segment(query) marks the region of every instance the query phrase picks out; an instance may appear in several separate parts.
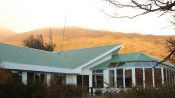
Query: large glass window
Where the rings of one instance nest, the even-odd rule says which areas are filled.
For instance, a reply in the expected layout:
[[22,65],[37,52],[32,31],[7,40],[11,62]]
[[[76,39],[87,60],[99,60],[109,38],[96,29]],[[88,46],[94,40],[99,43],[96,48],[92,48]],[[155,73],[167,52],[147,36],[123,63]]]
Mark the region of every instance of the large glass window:
[[164,84],[167,85],[167,71],[164,67],[163,71],[164,73]]
[[77,85],[80,87],[84,88],[85,86],[85,88],[88,87],[89,87],[89,76],[87,75],[77,75]]
[[22,72],[20,71],[11,71],[12,73],[12,78],[13,76],[12,81],[18,83],[22,83]]
[[151,87],[153,83],[152,76],[152,68],[145,68],[145,86],[147,87]]
[[114,87],[114,70],[109,70],[109,83],[110,87]]
[[93,87],[103,87],[103,70],[93,70]]
[[135,69],[136,75],[136,86],[143,86],[143,69],[141,68],[137,68]]
[[34,82],[34,72],[27,72],[27,83],[29,83],[29,84]]
[[123,87],[123,69],[117,69],[117,87]]
[[66,84],[66,75],[64,74],[54,74],[52,78],[52,80],[57,82],[59,86],[60,85]]
[[27,79],[28,77],[27,82],[29,83],[36,82],[40,82],[44,84],[46,84],[46,75],[47,74],[43,73],[29,72],[27,74]]
[[154,71],[154,75],[155,79],[154,77],[155,81],[155,85],[156,87],[160,87],[161,85],[161,69],[159,68],[155,68]]
[[170,71],[171,70],[167,69],[167,85],[170,85]]
[[127,87],[131,87],[132,85],[132,73],[131,69],[127,69],[126,71],[125,69],[125,86]]

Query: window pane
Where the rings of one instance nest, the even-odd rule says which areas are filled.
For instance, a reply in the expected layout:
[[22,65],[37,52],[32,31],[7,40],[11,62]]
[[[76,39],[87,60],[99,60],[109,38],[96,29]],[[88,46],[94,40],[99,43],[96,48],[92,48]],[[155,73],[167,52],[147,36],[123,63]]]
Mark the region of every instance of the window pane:
[[66,83],[66,76],[63,74],[54,74],[52,79],[58,83],[58,85],[62,85]]
[[27,75],[27,83],[33,83],[34,81],[34,72],[28,72]]
[[167,72],[165,68],[163,69],[164,75],[164,82],[166,86],[167,84]]
[[89,76],[87,75],[77,75],[77,85],[80,87],[89,87]]
[[123,69],[117,69],[117,87],[123,87]]
[[114,70],[110,70],[109,73],[109,83],[110,87],[114,87]]
[[170,85],[170,70],[167,69],[167,85]]
[[153,83],[151,82],[153,81],[152,78],[152,69],[150,68],[145,68],[145,86],[147,87],[151,87]]
[[155,76],[154,74],[155,80],[155,85],[156,87],[160,87],[161,85],[161,69],[159,68],[155,68],[154,70]]
[[129,70],[125,70],[125,83],[126,87],[131,87],[132,85],[132,74],[131,69],[127,69]]
[[103,74],[93,74],[93,87],[103,87]]
[[137,68],[135,69],[136,75],[136,86],[143,86],[143,69],[141,68]]
[[96,73],[103,73],[103,70],[93,70],[94,75]]

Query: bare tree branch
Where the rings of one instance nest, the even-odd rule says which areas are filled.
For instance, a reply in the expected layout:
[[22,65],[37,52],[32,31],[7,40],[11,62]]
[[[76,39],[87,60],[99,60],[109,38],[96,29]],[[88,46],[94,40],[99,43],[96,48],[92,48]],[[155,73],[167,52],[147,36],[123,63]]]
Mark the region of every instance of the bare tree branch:
[[130,2],[126,3],[121,3],[120,0],[105,0],[108,2],[113,5],[117,8],[130,8],[139,9],[143,11],[143,12],[140,13],[133,16],[117,16],[116,18],[120,17],[119,18],[123,17],[125,18],[129,18],[131,19],[136,17],[142,15],[154,12],[160,12],[162,13],[158,16],[161,16],[165,14],[166,13],[175,11],[175,0],[161,0],[163,1],[159,0],[147,0],[147,2],[145,3],[140,2],[137,0],[130,0]]

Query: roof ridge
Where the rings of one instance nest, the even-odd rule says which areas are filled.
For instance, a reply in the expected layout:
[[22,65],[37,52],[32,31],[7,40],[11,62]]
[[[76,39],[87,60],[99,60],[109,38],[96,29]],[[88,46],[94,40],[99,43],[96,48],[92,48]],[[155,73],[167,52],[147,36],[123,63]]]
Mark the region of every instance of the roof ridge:
[[7,45],[13,47],[15,47],[27,49],[38,51],[50,53],[56,53],[54,52],[44,50],[38,49],[27,47],[15,45],[10,44],[6,43],[4,43],[0,42],[0,44]]
[[69,50],[61,51],[56,51],[53,53],[58,53],[70,51],[74,51],[86,49],[97,48],[105,47],[114,46],[121,45],[119,44],[113,44],[109,45],[105,45],[99,46],[89,47],[76,49]]

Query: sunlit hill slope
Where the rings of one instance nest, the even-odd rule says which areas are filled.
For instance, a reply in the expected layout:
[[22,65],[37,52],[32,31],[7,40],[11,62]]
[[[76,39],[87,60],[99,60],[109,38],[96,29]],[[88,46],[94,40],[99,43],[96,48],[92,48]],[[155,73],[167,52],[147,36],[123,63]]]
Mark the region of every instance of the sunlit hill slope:
[[[166,45],[166,40],[170,37],[175,37],[175,36],[162,36],[144,35],[140,35],[135,33],[129,34],[122,33],[118,32],[113,32],[96,30],[92,30],[83,28],[75,27],[68,27],[65,29],[64,38],[63,37],[63,29],[61,28],[52,28],[51,30],[53,38],[53,42],[56,44],[56,48],[55,51],[64,50],[76,49],[81,48],[97,46],[113,44],[117,44],[117,43],[122,45],[121,53],[134,52],[144,52],[157,57],[161,58],[165,57],[168,53]],[[41,29],[35,30],[28,32],[20,33],[11,35],[10,33],[7,38],[6,32],[5,35],[6,35],[4,38],[4,34],[3,32],[2,34],[0,30],[1,37],[0,35],[0,41],[3,42],[12,44],[17,45],[21,45],[22,47],[22,40],[26,39],[30,34],[35,35],[42,34],[44,37],[44,39],[47,43],[48,39],[50,30],[49,28],[45,28]],[[63,46],[62,48],[62,44],[63,42]]]

